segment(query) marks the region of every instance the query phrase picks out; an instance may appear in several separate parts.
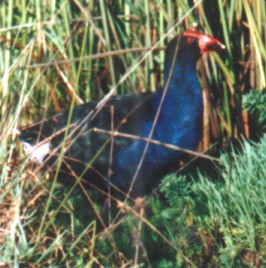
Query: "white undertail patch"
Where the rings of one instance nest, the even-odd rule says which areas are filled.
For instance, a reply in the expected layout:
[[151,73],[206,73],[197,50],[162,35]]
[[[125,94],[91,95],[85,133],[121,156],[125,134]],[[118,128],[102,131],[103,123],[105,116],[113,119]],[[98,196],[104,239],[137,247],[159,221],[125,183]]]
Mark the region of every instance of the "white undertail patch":
[[42,164],[45,156],[49,153],[51,149],[51,145],[50,142],[43,143],[32,146],[30,143],[22,141],[24,152],[29,156],[30,160],[31,160],[40,164]]

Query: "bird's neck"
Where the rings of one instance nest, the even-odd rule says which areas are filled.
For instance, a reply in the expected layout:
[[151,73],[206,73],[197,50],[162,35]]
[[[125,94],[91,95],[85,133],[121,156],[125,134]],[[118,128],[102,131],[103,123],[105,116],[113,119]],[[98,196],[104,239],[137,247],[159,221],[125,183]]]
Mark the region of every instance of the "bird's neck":
[[157,97],[158,100],[164,97],[164,102],[174,105],[175,104],[179,106],[185,106],[198,105],[198,106],[202,105],[202,93],[197,78],[196,63],[194,60],[178,59],[178,60],[173,67],[171,63],[166,63],[165,74],[165,81],[162,90],[158,92]]
[[[164,90],[167,90],[168,93],[178,95],[179,92],[185,94],[187,90],[192,89],[196,89],[199,87],[198,84],[197,76],[196,67],[195,63],[186,62],[188,63],[182,65],[179,61],[178,63],[176,63],[174,67],[168,66],[165,72],[165,77]],[[178,84],[178,89],[177,87]]]
[[158,124],[159,128],[156,128],[154,134],[154,138],[159,140],[178,145],[181,145],[185,148],[194,149],[198,142],[202,134],[202,116],[203,108],[202,93],[197,79],[196,62],[183,62],[178,61],[173,67],[173,71],[170,71],[171,66],[166,66],[165,80],[165,84],[162,90],[158,91],[155,96],[155,101],[154,112],[156,115],[159,110]]

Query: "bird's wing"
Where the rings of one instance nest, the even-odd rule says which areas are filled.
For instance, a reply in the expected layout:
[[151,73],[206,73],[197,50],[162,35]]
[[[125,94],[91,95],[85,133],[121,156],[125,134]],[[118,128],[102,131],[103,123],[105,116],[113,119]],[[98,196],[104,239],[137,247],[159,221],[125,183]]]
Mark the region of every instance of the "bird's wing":
[[151,93],[144,93],[146,94],[114,96],[102,107],[98,107],[97,102],[92,102],[81,105],[75,108],[71,114],[69,111],[57,114],[45,120],[41,120],[31,125],[21,129],[20,139],[24,143],[24,147],[37,161],[42,162],[49,148],[53,148],[53,154],[58,153],[62,148],[66,158],[75,159],[81,162],[88,163],[94,159],[94,164],[97,168],[104,167],[108,167],[108,162],[110,162],[110,157],[118,151],[130,145],[133,141],[129,138],[114,137],[113,135],[116,131],[133,135],[138,135],[142,124],[152,119],[152,99],[154,95]]

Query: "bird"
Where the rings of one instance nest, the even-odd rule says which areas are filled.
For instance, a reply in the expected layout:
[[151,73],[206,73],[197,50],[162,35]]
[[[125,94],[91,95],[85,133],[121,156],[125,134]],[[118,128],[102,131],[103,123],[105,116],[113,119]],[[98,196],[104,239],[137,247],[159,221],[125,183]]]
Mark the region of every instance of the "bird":
[[[150,191],[163,175],[176,165],[180,158],[186,153],[182,150],[176,150],[171,147],[182,148],[186,150],[195,150],[202,137],[202,123],[203,105],[202,92],[197,76],[197,62],[201,55],[208,52],[218,52],[224,50],[225,46],[217,39],[209,35],[189,30],[185,30],[173,38],[168,44],[165,51],[164,82],[162,88],[154,92],[134,94],[116,95],[111,97],[106,101],[93,101],[77,106],[73,109],[58,113],[47,119],[40,120],[30,125],[20,128],[20,140],[26,153],[30,159],[40,164],[45,162],[54,165],[57,161],[61,161],[61,174],[71,174],[71,177],[79,178],[88,187],[99,189],[103,192],[121,196],[130,196],[136,198]],[[66,177],[62,176],[63,183]]]

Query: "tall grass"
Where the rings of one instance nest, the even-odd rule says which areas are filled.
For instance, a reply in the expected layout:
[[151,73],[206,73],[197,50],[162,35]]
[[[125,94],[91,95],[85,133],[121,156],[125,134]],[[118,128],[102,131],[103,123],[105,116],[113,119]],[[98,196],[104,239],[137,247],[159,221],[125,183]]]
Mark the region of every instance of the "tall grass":
[[[193,28],[195,22],[197,30],[213,35],[226,44],[227,53],[204,58],[199,66],[205,104],[203,148],[208,148],[217,141],[223,147],[229,139],[243,136],[250,139],[257,135],[246,112],[242,108],[242,95],[254,89],[261,90],[266,87],[266,36],[265,32],[266,10],[264,1],[255,0],[211,1],[162,0],[158,1],[139,0],[99,1],[65,1],[13,0],[0,2],[0,90],[1,130],[0,159],[1,173],[0,186],[1,246],[0,261],[3,265],[18,266],[25,263],[33,267],[55,266],[80,267],[94,265],[110,267],[119,264],[129,267],[150,263],[153,268],[156,259],[150,252],[161,258],[160,267],[174,267],[173,259],[177,258],[180,265],[198,266],[202,259],[195,257],[198,250],[176,244],[172,227],[157,225],[154,217],[148,220],[142,215],[138,215],[133,208],[124,206],[130,216],[124,218],[106,234],[95,234],[95,211],[99,210],[92,197],[88,196],[85,208],[84,201],[65,191],[54,181],[52,192],[50,180],[53,176],[30,165],[20,151],[16,135],[17,128],[35,120],[91,100],[98,100],[110,95],[154,91],[162,86],[164,50],[150,50],[154,46],[163,47],[172,36],[186,28]],[[265,254],[259,246],[265,247],[265,238],[256,238],[257,234],[265,235],[262,218],[257,226],[253,218],[253,204],[247,204],[246,210],[240,210],[238,201],[251,202],[245,198],[245,193],[255,182],[246,180],[247,187],[237,188],[235,196],[227,195],[224,186],[220,189],[211,181],[201,177],[195,191],[201,198],[199,203],[210,200],[205,209],[210,210],[205,238],[202,231],[199,236],[206,242],[217,225],[215,214],[224,213],[223,223],[219,238],[211,237],[213,243],[219,244],[214,251],[220,258],[210,258],[209,264],[225,264],[229,267],[233,262],[223,260],[232,256],[220,252],[233,250],[234,258],[241,256],[239,265],[250,267],[263,263],[261,259]],[[151,210],[155,214],[165,213],[163,202],[152,200]],[[231,225],[231,220],[239,220],[232,217],[238,210],[241,216],[242,227],[236,222]],[[253,158],[244,160],[240,165],[251,164],[250,171],[255,165]],[[218,197],[229,207],[221,204],[220,208],[213,208]],[[167,248],[160,253],[160,247],[153,241],[160,241]],[[193,214],[189,201],[182,206]],[[253,262],[247,257],[249,253],[256,258]],[[240,160],[235,157],[232,161],[237,166]],[[135,227],[139,221],[144,225],[139,229]],[[245,235],[250,226],[254,232]],[[134,237],[135,245],[129,238],[129,233]],[[238,186],[236,177],[231,187]],[[137,248],[141,250],[144,257],[140,258]],[[224,174],[226,183],[230,174]],[[185,224],[180,218],[176,223]],[[206,220],[203,216],[198,222]],[[239,250],[240,244],[244,251]]]

